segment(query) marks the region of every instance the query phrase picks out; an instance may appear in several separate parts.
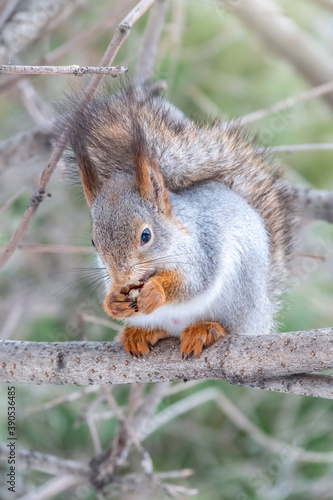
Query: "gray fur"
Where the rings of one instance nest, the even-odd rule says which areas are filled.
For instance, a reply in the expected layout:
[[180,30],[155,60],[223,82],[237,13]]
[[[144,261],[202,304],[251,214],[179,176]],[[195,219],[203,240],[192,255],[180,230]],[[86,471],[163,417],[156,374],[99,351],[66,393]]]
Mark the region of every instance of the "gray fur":
[[[116,196],[111,186],[106,187],[96,199],[92,207],[93,233],[97,249],[102,258],[107,253],[107,261],[113,263],[109,271],[111,276],[116,276],[120,286],[138,280],[145,274],[152,275],[156,271],[176,269],[182,276],[182,300],[162,306],[149,315],[137,314],[126,321],[130,324],[162,328],[177,336],[180,331],[194,321],[217,321],[229,332],[242,334],[269,333],[272,326],[272,306],[268,294],[269,271],[269,243],[263,223],[260,217],[243,199],[221,183],[213,181],[201,184],[170,195],[173,217],[186,227],[187,233],[158,215],[154,207],[145,205],[131,186],[129,177],[118,177],[112,181],[117,185]],[[143,260],[152,260],[146,271],[135,273],[136,250],[133,246],[133,237],[138,227],[146,223],[153,229],[155,239]],[[174,318],[180,321],[176,327],[171,323]],[[157,270],[154,263],[160,258]]]

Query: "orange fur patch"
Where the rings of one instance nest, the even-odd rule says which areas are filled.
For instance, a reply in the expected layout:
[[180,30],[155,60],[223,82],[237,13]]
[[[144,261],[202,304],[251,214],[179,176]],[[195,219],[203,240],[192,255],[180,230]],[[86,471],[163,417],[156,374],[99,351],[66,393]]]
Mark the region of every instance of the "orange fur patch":
[[179,292],[182,282],[182,278],[176,271],[172,270],[166,270],[152,277],[148,282],[152,281],[152,282],[156,283],[156,286],[160,286],[163,290],[165,295],[165,302],[171,301],[175,299],[181,300],[181,295],[180,297]]
[[122,343],[124,348],[127,353],[134,357],[139,358],[148,353],[152,346],[156,344],[160,339],[170,337],[170,335],[164,330],[156,328],[156,329],[147,330],[139,327],[135,327],[125,327],[119,336],[118,340]]
[[107,314],[115,319],[122,320],[127,318],[136,314],[136,310],[135,303],[129,301],[127,297],[118,290],[114,290],[104,299],[103,306],[104,310]]
[[220,338],[226,335],[226,330],[219,324],[215,322],[198,322],[190,325],[182,331],[180,335],[182,359],[189,359],[193,356],[195,357],[200,355],[204,347],[208,347],[214,343]]

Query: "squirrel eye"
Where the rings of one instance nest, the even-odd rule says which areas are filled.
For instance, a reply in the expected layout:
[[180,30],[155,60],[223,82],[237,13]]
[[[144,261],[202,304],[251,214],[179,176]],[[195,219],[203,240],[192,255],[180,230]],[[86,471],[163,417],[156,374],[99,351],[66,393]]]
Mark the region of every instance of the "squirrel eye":
[[95,247],[95,244],[93,239],[92,238],[91,242],[94,247]]
[[145,228],[142,233],[141,236],[141,245],[148,243],[151,238],[151,233],[149,229],[147,228]]

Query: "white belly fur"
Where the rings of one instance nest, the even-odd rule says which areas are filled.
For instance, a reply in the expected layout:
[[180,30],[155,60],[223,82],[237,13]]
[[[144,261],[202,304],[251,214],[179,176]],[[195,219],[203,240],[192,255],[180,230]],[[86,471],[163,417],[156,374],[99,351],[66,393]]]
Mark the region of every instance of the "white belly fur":
[[174,304],[170,303],[160,307],[152,313],[148,315],[138,314],[134,317],[129,318],[126,322],[128,324],[137,326],[141,326],[145,328],[153,328],[157,327],[167,331],[167,332],[173,336],[179,336],[182,330],[192,323],[198,321],[205,319],[207,320],[207,314],[209,306],[203,295],[202,295],[186,303],[178,304]]
[[[236,254],[237,256],[229,266],[222,266],[219,273],[208,289],[198,296],[188,301],[181,303],[169,303],[158,308],[152,313],[148,315],[142,314],[138,314],[127,319],[126,323],[130,325],[139,326],[146,328],[160,328],[165,330],[173,336],[177,336],[188,326],[192,323],[199,321],[212,321],[215,315],[214,313],[217,306],[217,300],[221,302],[221,290],[229,280],[240,258],[240,254]],[[219,304],[219,307],[223,306],[223,304]]]

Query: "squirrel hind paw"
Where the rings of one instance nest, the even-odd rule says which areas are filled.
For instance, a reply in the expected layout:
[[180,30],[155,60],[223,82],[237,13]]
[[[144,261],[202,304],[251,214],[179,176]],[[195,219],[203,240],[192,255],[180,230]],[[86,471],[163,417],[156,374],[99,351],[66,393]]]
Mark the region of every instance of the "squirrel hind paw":
[[220,338],[226,335],[226,330],[219,324],[215,322],[199,322],[190,325],[182,331],[180,335],[182,360],[187,360],[199,356],[204,348],[209,346],[216,342]]
[[146,355],[159,340],[170,336],[167,332],[161,329],[155,329],[147,330],[143,328],[137,327],[125,327],[123,331],[120,334],[117,340],[119,340],[123,345],[125,351],[133,357],[139,359]]

